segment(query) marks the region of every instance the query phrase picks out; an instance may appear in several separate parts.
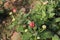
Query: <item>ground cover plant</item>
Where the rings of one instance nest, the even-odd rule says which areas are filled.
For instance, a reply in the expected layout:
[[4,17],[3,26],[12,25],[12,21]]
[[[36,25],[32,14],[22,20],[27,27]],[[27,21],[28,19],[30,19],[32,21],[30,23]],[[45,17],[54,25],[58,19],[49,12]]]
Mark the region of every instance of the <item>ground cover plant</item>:
[[60,0],[0,0],[0,40],[60,40]]

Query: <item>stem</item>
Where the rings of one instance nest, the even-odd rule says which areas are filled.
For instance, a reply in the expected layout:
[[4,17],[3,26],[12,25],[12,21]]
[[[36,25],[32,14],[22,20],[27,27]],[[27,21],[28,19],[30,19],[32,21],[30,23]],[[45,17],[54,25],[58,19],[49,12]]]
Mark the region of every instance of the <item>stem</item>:
[[36,38],[36,34],[35,36],[35,40],[38,40]]

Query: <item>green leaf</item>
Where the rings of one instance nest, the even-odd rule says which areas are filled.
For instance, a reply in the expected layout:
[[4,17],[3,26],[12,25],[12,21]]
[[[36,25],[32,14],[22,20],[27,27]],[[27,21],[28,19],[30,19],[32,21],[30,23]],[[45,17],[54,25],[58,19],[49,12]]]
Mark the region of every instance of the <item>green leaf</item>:
[[24,17],[25,18],[30,15],[28,14],[24,14],[23,18]]
[[21,36],[23,37],[22,40],[29,40],[32,35],[30,32],[26,32],[28,33],[25,33]]
[[13,22],[6,28],[11,29],[19,22],[15,21]]
[[53,7],[53,5],[51,4],[49,5],[47,5],[47,12],[50,13],[54,10]]
[[56,13],[49,13],[49,18],[52,18],[55,14]]
[[35,32],[37,28],[37,27],[36,25],[33,29],[34,29]]
[[54,21],[55,22],[60,22],[60,16],[59,18],[55,18]]
[[4,13],[4,10],[0,10],[0,14]]
[[33,40],[33,38],[30,38],[30,40]]
[[23,27],[24,26],[19,25],[19,27],[17,27],[17,31],[24,32]]
[[53,38],[52,36],[52,40],[60,40],[58,36],[56,35],[55,34]]
[[52,37],[52,33],[50,31],[46,31],[41,33],[41,37],[42,39],[51,38]]
[[33,33],[33,30],[29,27],[31,26],[28,26],[28,30],[32,33]]
[[59,35],[60,35],[60,30],[56,33]]
[[42,18],[45,18],[46,16],[45,10],[44,12],[42,9]]

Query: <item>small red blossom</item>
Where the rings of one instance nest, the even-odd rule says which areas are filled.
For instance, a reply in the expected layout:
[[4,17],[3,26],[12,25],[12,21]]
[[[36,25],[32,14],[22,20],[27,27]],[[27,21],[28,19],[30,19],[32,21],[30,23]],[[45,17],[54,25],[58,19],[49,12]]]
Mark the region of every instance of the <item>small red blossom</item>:
[[15,14],[17,10],[16,9],[16,8],[13,8],[12,10]]
[[32,28],[34,28],[35,24],[34,22],[30,22],[29,26]]

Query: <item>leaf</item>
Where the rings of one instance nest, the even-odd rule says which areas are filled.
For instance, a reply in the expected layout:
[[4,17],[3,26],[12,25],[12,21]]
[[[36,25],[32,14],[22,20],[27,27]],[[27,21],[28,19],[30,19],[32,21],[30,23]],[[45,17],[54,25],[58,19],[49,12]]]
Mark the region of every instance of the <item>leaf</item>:
[[24,26],[19,25],[19,28],[18,26],[17,31],[24,32],[23,27]]
[[25,18],[30,15],[28,14],[24,14],[24,18]]
[[22,40],[29,40],[32,35],[32,34],[28,32],[26,33],[25,33],[21,36],[23,37]]
[[33,30],[29,27],[31,26],[28,26],[28,30],[32,33],[33,33]]
[[51,4],[49,5],[47,5],[47,12],[50,13],[54,10],[53,7],[53,5]]
[[21,40],[20,34],[18,32],[14,32],[12,36],[11,35],[11,40]]
[[41,37],[42,39],[51,38],[52,37],[52,33],[50,31],[46,31],[41,33]]
[[56,35],[55,34],[53,38],[52,36],[52,40],[60,40],[58,36]]
[[6,28],[11,29],[17,24],[17,21],[15,21]]
[[57,33],[60,37],[60,29]]
[[33,40],[33,38],[30,38],[30,40]]
[[55,22],[60,22],[60,16],[59,18],[55,18],[54,21]]
[[52,18],[55,14],[56,13],[49,13],[49,18]]
[[42,18],[45,18],[46,16],[45,10],[44,12],[42,9]]
[[36,25],[33,29],[36,31],[37,27]]
[[0,14],[4,13],[4,10],[0,10]]

